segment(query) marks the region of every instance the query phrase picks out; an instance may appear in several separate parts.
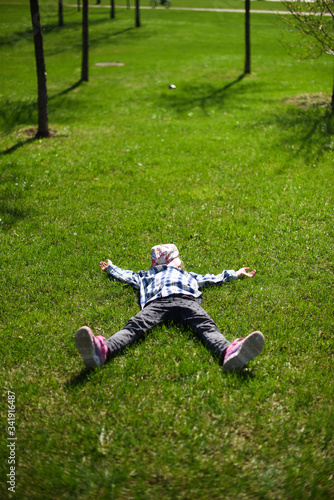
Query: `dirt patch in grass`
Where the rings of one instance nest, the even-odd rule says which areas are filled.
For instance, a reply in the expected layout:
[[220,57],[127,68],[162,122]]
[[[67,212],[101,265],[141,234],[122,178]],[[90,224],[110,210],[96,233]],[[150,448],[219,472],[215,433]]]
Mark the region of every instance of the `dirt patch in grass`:
[[[36,137],[37,131],[39,129],[35,128],[31,128],[31,127],[29,128],[21,129],[19,132],[29,137]],[[57,136],[57,130],[51,129],[49,129],[49,137],[53,137]]]
[[306,108],[314,107],[323,108],[330,107],[331,101],[331,96],[327,94],[319,93],[313,94],[303,94],[294,96],[287,99],[284,102],[288,104],[292,104],[301,108],[308,109]]
[[94,65],[102,67],[115,66],[124,66],[124,63],[120,62],[99,62]]

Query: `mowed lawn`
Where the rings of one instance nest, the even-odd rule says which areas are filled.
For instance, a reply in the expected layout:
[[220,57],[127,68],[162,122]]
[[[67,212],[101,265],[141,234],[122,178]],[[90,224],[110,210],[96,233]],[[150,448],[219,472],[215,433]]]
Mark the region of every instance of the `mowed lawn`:
[[[244,14],[142,9],[142,28],[134,28],[134,9],[116,9],[116,19],[111,21],[106,6],[90,8],[89,83],[81,83],[81,15],[74,4],[64,6],[64,28],[57,27],[57,1],[41,1],[51,138],[36,140],[36,72],[28,4],[0,3],[1,35],[0,157],[1,427],[0,497],[23,499],[183,499],[328,499],[334,497],[333,472],[333,172],[334,128],[329,106],[333,74],[333,57],[301,61],[289,56],[282,42],[283,36],[294,42],[276,15],[252,14],[252,74],[244,75]],[[109,258],[119,266],[136,271],[150,267],[149,251],[154,244],[175,242],[188,269],[202,274],[247,266],[257,270],[255,278],[205,289],[203,305],[230,341],[259,329],[266,338],[265,350],[239,374],[224,374],[218,362],[190,332],[174,324],[158,327],[138,343],[99,370],[85,371],[72,336],[81,325],[90,325],[96,334],[111,335],[139,310],[137,293],[131,288],[109,280],[99,269],[99,261]],[[11,479],[16,493],[8,491]]]

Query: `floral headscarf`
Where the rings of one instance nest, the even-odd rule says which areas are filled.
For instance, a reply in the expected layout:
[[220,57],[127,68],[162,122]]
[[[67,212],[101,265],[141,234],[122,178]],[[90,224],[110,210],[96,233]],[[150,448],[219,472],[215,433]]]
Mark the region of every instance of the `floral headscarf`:
[[153,267],[159,265],[170,265],[174,267],[181,267],[181,261],[179,257],[179,252],[177,248],[174,244],[164,244],[162,245],[158,245],[154,246],[151,250],[151,266]]

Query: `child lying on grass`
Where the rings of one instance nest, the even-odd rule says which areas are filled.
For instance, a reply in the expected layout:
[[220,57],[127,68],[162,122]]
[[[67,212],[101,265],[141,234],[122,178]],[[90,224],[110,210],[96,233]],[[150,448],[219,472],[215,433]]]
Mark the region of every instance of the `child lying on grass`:
[[176,246],[172,244],[154,246],[151,251],[151,268],[147,271],[141,271],[137,273],[117,267],[110,260],[100,263],[100,268],[112,278],[131,285],[140,292],[140,300],[141,310],[136,316],[132,317],[122,329],[107,339],[99,335],[95,336],[90,328],[86,326],[79,329],[75,335],[76,346],[87,368],[100,367],[122,350],[141,338],[156,325],[170,321],[189,326],[206,347],[214,354],[218,356],[223,366],[223,370],[228,372],[241,370],[245,365],[262,351],[264,344],[264,338],[261,332],[255,331],[243,339],[236,339],[232,344],[227,341],[209,315],[200,305],[201,295],[199,289],[211,284],[217,284],[244,277],[253,277],[257,271],[248,272],[250,268],[242,268],[236,272],[231,270],[217,275],[208,274],[204,275],[184,271]]

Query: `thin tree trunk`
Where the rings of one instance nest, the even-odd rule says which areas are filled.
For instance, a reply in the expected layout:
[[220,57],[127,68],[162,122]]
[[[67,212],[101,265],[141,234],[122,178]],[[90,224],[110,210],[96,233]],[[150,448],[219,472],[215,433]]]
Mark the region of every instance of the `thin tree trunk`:
[[140,27],[141,26],[140,19],[140,0],[136,0],[136,27]]
[[77,0],[77,11],[80,12],[80,0]]
[[331,105],[331,109],[333,116],[334,114],[334,80],[333,82],[333,87],[332,94]]
[[245,68],[244,72],[248,75],[251,71],[251,52],[250,31],[250,0],[245,0]]
[[88,0],[83,0],[82,9],[83,13],[82,24],[82,70],[81,81],[89,81],[88,74]]
[[110,16],[113,20],[115,17],[115,1],[113,0],[111,0],[111,9]]
[[48,124],[48,106],[47,87],[46,72],[44,56],[42,32],[40,22],[40,17],[38,0],[30,0],[30,6],[33,30],[37,74],[38,90],[38,128],[36,137],[49,137],[50,135]]
[[63,18],[63,4],[62,0],[58,0],[58,23],[59,27],[62,27],[64,25]]

